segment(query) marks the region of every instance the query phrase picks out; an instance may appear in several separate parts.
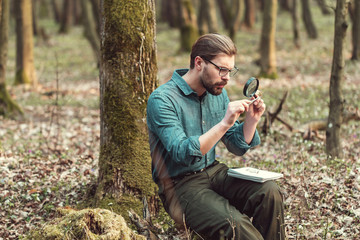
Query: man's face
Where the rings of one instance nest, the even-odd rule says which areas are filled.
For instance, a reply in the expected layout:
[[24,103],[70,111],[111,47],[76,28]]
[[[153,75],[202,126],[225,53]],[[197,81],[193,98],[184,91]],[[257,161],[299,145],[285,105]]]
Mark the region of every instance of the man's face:
[[[229,69],[233,69],[234,68],[235,56],[231,56],[221,53],[211,60],[211,63],[205,60],[204,59],[205,66],[201,75],[200,76],[200,81],[205,89],[211,94],[214,95],[220,95],[222,92],[222,90],[225,86],[230,78],[229,73],[224,76],[220,76],[219,73],[219,67],[225,68]],[[218,67],[214,66],[212,63],[216,64]]]

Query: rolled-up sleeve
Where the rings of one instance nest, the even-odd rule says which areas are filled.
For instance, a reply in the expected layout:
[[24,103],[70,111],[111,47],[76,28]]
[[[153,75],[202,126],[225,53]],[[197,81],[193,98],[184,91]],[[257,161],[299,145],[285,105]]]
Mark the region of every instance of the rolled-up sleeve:
[[260,144],[260,137],[257,130],[255,132],[252,141],[248,145],[244,138],[243,129],[243,124],[238,121],[236,121],[233,127],[231,127],[223,137],[222,140],[225,145],[230,152],[236,155],[240,155],[240,156],[244,154],[251,148],[256,146]]

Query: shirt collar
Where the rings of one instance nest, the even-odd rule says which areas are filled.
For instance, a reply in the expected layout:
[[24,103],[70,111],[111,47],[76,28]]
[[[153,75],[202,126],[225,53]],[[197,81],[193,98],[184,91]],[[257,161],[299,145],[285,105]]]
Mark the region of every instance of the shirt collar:
[[188,69],[178,69],[176,70],[175,70],[172,76],[173,81],[174,81],[179,88],[185,95],[189,95],[193,93],[198,94],[192,89],[191,88],[182,77],[184,75],[190,70]]

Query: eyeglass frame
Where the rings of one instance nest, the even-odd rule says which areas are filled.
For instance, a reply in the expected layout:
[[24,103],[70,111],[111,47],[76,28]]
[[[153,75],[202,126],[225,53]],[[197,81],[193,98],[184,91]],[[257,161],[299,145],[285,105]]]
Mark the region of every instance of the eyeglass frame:
[[[232,78],[239,70],[235,65],[233,69],[229,69],[224,67],[221,67],[214,63],[210,60],[207,59],[203,57],[201,58],[208,62],[215,66],[215,67],[219,69],[219,76],[222,77],[226,76],[228,73]],[[226,70],[226,74],[221,75],[221,71],[224,70]],[[235,73],[232,73],[233,72]]]

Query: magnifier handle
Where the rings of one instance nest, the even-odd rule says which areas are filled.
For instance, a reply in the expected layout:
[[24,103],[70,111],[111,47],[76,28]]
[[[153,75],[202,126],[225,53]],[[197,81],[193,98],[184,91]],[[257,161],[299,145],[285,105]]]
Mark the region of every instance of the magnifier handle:
[[248,104],[250,105],[260,97],[258,95],[255,99],[251,100],[252,101]]

